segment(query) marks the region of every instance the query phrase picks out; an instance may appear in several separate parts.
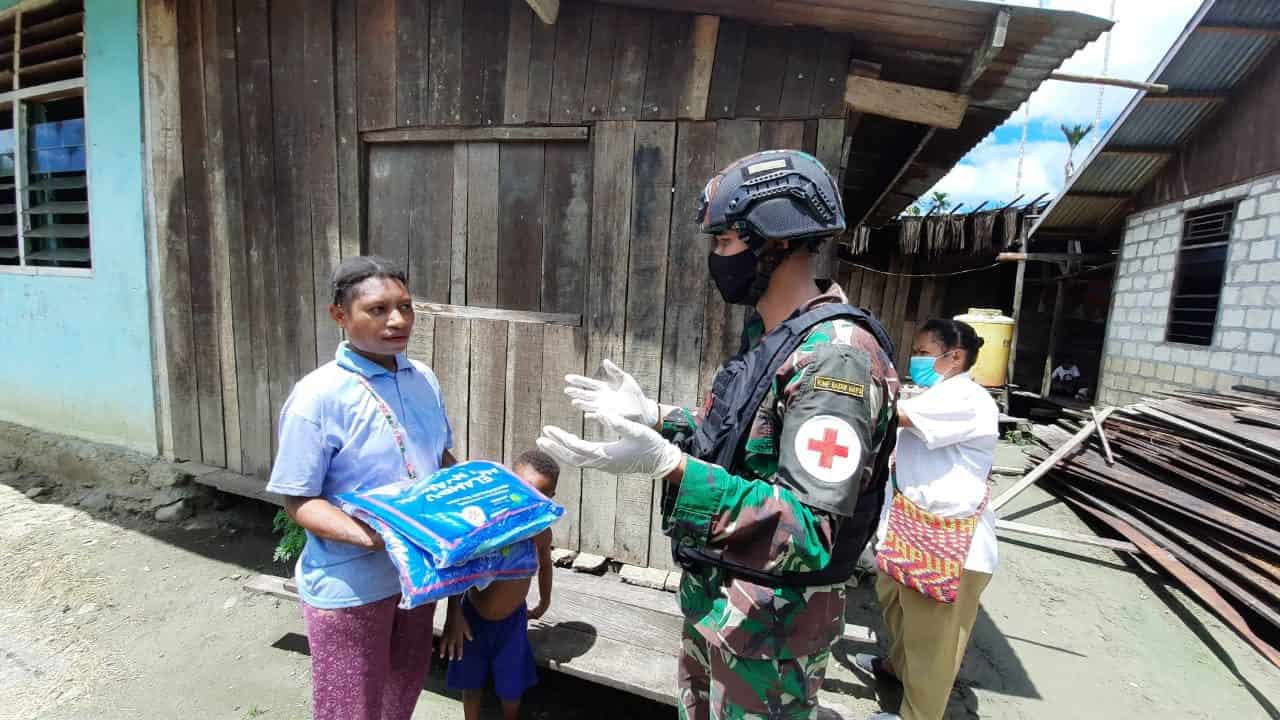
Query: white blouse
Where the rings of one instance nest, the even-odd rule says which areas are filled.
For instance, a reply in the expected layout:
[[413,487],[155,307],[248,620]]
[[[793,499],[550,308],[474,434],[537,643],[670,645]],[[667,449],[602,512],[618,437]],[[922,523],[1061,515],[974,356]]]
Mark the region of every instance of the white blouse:
[[[900,429],[897,436],[896,469],[898,490],[919,507],[941,517],[964,517],[973,515],[982,504],[988,493],[987,479],[992,467],[998,436],[998,408],[987,391],[964,373],[942,381],[918,396],[900,401],[901,413],[909,418],[913,427]],[[988,505],[980,517],[965,564],[965,570],[993,573],[997,564],[998,554],[994,514]],[[879,525],[878,535],[882,546],[893,496],[893,485],[890,479]]]

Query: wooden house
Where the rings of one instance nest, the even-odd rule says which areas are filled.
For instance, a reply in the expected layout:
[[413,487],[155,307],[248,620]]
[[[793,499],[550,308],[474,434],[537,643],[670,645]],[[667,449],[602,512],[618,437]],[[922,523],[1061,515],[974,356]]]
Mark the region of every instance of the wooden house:
[[[460,457],[507,459],[530,445],[543,423],[584,429],[560,391],[564,373],[593,371],[605,357],[629,369],[662,401],[694,404],[703,396],[713,370],[735,347],[743,313],[725,306],[705,278],[706,241],[694,231],[694,204],[706,178],[730,161],[758,149],[786,147],[811,151],[839,176],[852,225],[883,224],[923,192],[1004,119],[1065,59],[1108,27],[1103,20],[1075,14],[953,0],[758,0],[618,0],[236,0],[83,1],[92,269],[60,286],[36,273],[0,268],[0,295],[32,310],[0,319],[9,337],[38,332],[41,361],[5,356],[30,368],[14,393],[37,382],[46,403],[36,426],[136,447],[241,473],[259,492],[272,460],[275,418],[294,381],[331,357],[340,337],[327,315],[329,273],[343,257],[373,251],[405,264],[419,305],[411,354],[433,366],[443,386]],[[658,489],[650,481],[566,472],[558,495],[568,508],[556,542],[635,564],[663,566],[669,561],[655,516]],[[0,397],[0,417],[19,420],[35,411],[30,394]],[[76,307],[60,325],[47,327],[50,307]]]

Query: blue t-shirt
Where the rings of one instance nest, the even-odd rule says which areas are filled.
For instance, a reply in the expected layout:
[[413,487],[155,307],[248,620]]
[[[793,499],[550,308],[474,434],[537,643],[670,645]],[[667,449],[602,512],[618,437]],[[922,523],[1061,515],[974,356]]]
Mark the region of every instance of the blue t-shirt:
[[[452,436],[436,376],[428,367],[399,354],[395,373],[359,355],[344,342],[336,352],[335,361],[320,367],[296,383],[280,414],[278,453],[266,490],[286,496],[334,498],[338,494],[404,481],[408,477],[393,432],[375,400],[359,381],[363,376],[402,423],[410,462],[420,477],[437,471],[443,452],[452,446]],[[300,596],[307,604],[323,610],[369,604],[401,593],[397,573],[385,550],[371,551],[350,544],[322,539],[307,532],[307,542],[295,568]]]

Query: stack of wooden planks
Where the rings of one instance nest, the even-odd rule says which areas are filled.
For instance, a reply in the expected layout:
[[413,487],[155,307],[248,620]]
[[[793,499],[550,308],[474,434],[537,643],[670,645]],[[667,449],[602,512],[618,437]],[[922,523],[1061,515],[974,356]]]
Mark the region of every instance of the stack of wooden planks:
[[[1083,513],[1137,546],[1141,553],[1184,585],[1268,659],[1280,668],[1280,422],[1280,394],[1239,386],[1227,394],[1167,393],[1165,397],[1119,410],[1105,422],[1105,434],[1115,462],[1108,464],[1102,438],[1097,434],[1061,460],[1047,476],[1047,487]],[[1037,426],[1035,437],[1050,449],[1032,450],[1032,458],[1041,462],[1072,436],[1061,427]]]

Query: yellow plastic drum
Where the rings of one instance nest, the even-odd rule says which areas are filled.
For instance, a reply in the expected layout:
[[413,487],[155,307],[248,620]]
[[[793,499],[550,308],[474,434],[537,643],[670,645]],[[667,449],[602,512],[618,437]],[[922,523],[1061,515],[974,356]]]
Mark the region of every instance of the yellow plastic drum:
[[984,341],[976,363],[971,372],[974,381],[985,387],[1002,387],[1006,381],[1008,360],[1014,327],[1014,319],[1003,315],[999,309],[970,308],[967,314],[956,316],[955,320],[969,323]]

